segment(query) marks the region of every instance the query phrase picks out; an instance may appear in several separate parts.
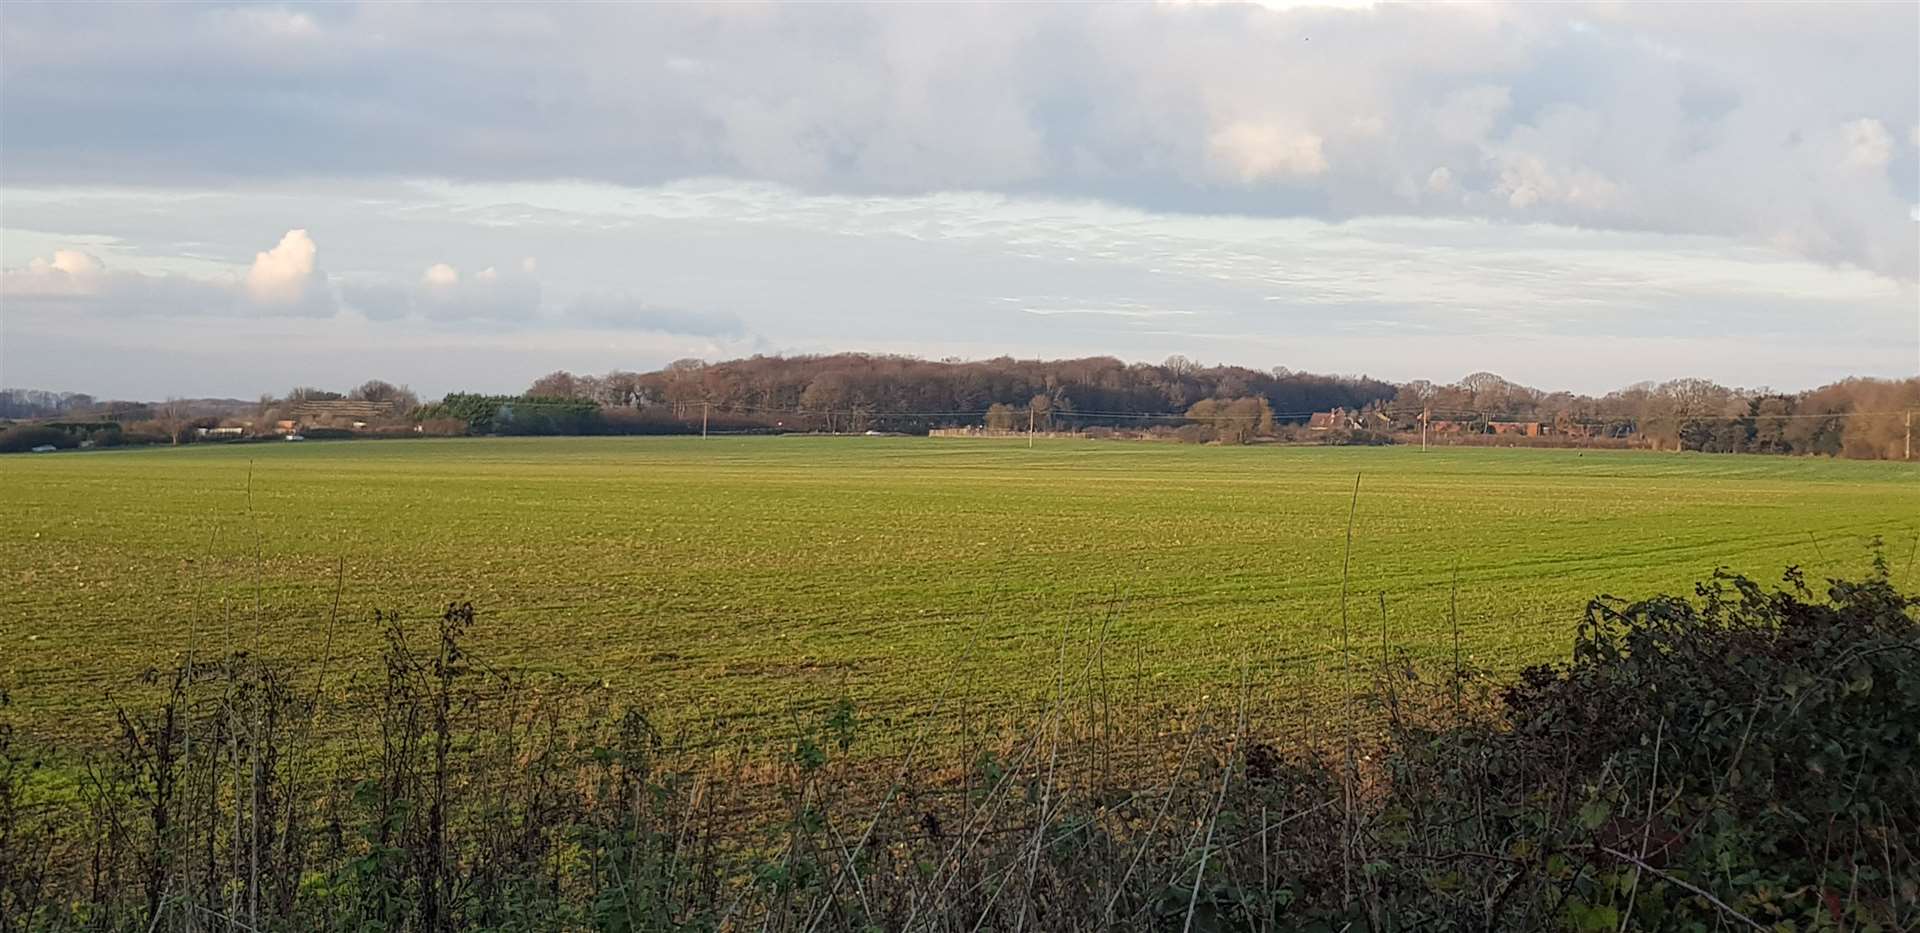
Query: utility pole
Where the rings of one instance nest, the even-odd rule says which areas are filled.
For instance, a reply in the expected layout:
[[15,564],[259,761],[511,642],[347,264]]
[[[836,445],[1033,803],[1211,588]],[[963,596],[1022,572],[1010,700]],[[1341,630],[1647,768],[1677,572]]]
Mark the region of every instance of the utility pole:
[[1911,451],[1913,412],[1910,408],[1905,414],[1904,422],[1905,426],[1904,446],[1903,459],[1912,460]]
[[703,400],[702,425],[702,436],[704,440],[708,435],[708,416],[710,403]]
[[1422,451],[1423,453],[1427,451],[1427,430],[1430,419],[1431,410],[1430,406],[1423,410],[1420,416]]
[[1033,434],[1035,426],[1035,411],[1031,404],[1029,406],[1029,420],[1028,443],[1029,450],[1033,447]]

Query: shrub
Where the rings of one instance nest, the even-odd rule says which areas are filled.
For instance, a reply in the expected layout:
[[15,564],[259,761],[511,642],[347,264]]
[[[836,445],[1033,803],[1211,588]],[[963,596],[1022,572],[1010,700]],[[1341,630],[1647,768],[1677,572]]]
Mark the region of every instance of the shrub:
[[1198,444],[1210,443],[1216,440],[1218,436],[1217,431],[1209,425],[1197,424],[1180,425],[1172,430],[1173,437],[1181,443]]
[[1364,429],[1334,429],[1318,434],[1321,443],[1331,446],[1387,446],[1395,443],[1392,435],[1382,432]]
[[[1769,928],[1908,928],[1920,918],[1920,722],[1920,631],[1912,611],[1920,602],[1892,588],[1883,562],[1872,579],[1830,582],[1818,598],[1798,571],[1789,570],[1783,589],[1769,590],[1743,577],[1718,573],[1690,599],[1665,596],[1633,603],[1604,598],[1592,602],[1568,664],[1528,670],[1504,698],[1505,727],[1406,731],[1391,762],[1393,790],[1381,824],[1400,827],[1399,841],[1377,857],[1394,866],[1390,884],[1425,898],[1404,919],[1469,917],[1467,926],[1547,919],[1578,928],[1701,929],[1739,918]],[[1462,867],[1441,892],[1441,871],[1424,859],[1445,853]]]
[[36,446],[50,445],[60,449],[72,449],[78,445],[79,439],[64,431],[42,425],[26,424],[17,424],[0,432],[0,453],[29,451]]
[[[1134,747],[1114,749],[1112,725],[1070,718],[1082,698],[1061,696],[1033,732],[972,748],[946,784],[923,769],[857,767],[848,755],[866,725],[849,699],[795,716],[795,732],[770,762],[717,752],[711,736],[669,738],[599,689],[527,680],[473,659],[466,642],[477,618],[471,605],[450,605],[424,641],[385,616],[384,672],[342,699],[244,652],[152,672],[159,708],[119,711],[117,736],[81,770],[82,793],[62,812],[27,804],[46,756],[7,728],[0,691],[0,930],[387,929],[745,929],[1514,930],[1916,929],[1920,911],[1920,601],[1896,591],[1882,562],[1868,580],[1828,582],[1820,596],[1792,569],[1779,590],[1720,573],[1689,597],[1592,601],[1568,663],[1533,668],[1501,690],[1470,671],[1432,680],[1382,645],[1374,696],[1390,741],[1363,769],[1349,718],[1345,762],[1253,741],[1245,714],[1120,726]],[[319,707],[330,704],[364,740],[358,756],[316,746]],[[1101,756],[1138,754],[1133,785],[1110,781]]]
[[603,424],[599,407],[589,400],[532,396],[494,396],[455,392],[445,397],[441,402],[418,409],[414,414],[422,421],[458,420],[465,423],[469,433],[525,435],[600,434]]

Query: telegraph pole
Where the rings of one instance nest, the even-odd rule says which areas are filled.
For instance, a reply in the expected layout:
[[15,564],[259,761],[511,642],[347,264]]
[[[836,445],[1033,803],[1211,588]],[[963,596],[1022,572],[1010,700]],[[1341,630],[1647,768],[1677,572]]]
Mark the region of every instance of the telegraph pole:
[[1033,446],[1033,434],[1035,427],[1035,411],[1030,403],[1029,408],[1029,421],[1028,444],[1030,450]]
[[1420,417],[1422,450],[1423,453],[1427,451],[1427,430],[1430,419],[1431,410],[1430,406],[1423,410]]
[[704,440],[708,435],[708,416],[710,403],[703,400],[702,427],[702,436]]
[[1911,460],[1911,450],[1912,432],[1913,412],[1910,408],[1905,414],[1904,422],[1905,426],[1904,445],[1903,459]]

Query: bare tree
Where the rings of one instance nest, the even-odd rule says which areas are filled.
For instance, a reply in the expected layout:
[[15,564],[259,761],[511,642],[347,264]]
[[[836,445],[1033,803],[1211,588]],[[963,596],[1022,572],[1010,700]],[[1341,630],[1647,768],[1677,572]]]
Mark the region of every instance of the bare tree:
[[534,381],[527,391],[526,395],[561,398],[573,398],[579,396],[579,385],[575,376],[564,370],[557,370]]
[[352,390],[348,395],[349,399],[388,404],[395,415],[404,415],[420,405],[416,394],[406,386],[398,386],[380,379],[371,379]]

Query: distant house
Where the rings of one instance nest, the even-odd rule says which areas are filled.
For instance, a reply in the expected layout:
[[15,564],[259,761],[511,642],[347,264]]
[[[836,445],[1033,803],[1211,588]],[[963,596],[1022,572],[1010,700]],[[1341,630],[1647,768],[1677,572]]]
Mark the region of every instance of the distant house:
[[299,428],[299,422],[292,419],[283,419],[275,422],[275,433],[285,435],[289,435],[297,433]]
[[1343,408],[1336,408],[1330,411],[1313,413],[1308,423],[1308,428],[1315,431],[1359,429],[1362,425],[1354,414]]
[[1427,429],[1431,432],[1437,434],[1463,434],[1469,432],[1470,426],[1468,422],[1446,419],[1436,419],[1428,422]]
[[1498,435],[1512,435],[1536,437],[1541,435],[1541,423],[1536,421],[1489,421],[1488,426],[1490,433]]
[[222,438],[227,438],[244,436],[246,432],[246,427],[235,425],[222,425],[224,426],[196,428],[196,434],[201,437]]

